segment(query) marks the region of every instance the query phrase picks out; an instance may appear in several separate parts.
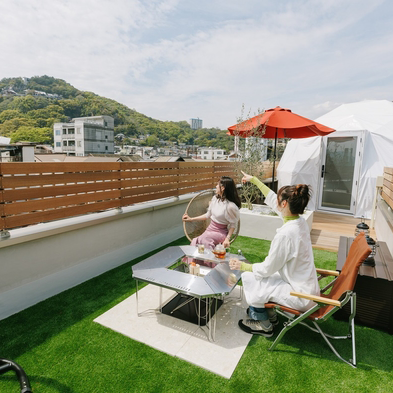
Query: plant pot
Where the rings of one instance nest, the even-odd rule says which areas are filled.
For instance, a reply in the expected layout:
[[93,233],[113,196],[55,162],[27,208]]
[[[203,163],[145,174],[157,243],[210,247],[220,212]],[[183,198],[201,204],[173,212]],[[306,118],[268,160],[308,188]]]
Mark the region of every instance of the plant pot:
[[[254,238],[268,240],[272,240],[276,234],[276,230],[283,225],[282,219],[278,216],[269,215],[259,211],[258,207],[261,206],[270,209],[265,205],[253,205],[253,211],[246,208],[240,209],[240,230],[239,235]],[[313,211],[307,211],[302,216],[305,218],[311,233],[313,217]]]

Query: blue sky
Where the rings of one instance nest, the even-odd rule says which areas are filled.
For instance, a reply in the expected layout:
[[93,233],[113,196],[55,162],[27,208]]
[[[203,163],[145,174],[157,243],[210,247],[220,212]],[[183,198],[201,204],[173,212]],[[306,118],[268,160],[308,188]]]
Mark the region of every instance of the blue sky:
[[262,0],[47,0],[3,0],[0,4],[0,78],[21,76],[48,75],[63,79],[79,89],[93,92],[120,102],[148,116],[161,120],[181,121],[199,116],[205,127],[217,127],[224,129],[235,123],[240,116],[246,117],[261,110],[277,106],[286,107],[299,114],[314,119],[341,104],[369,99],[393,99],[393,2],[389,0],[322,0],[270,1]]

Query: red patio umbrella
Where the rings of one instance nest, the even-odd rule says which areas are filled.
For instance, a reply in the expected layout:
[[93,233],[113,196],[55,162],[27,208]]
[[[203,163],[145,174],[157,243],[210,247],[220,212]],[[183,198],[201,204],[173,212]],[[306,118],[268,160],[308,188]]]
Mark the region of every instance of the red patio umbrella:
[[257,137],[275,139],[273,155],[273,170],[272,183],[274,186],[274,179],[277,138],[303,138],[328,135],[335,130],[309,119],[296,114],[289,109],[285,109],[280,107],[276,107],[268,110],[259,115],[232,126],[228,128],[228,134],[237,136],[246,137],[256,136]]

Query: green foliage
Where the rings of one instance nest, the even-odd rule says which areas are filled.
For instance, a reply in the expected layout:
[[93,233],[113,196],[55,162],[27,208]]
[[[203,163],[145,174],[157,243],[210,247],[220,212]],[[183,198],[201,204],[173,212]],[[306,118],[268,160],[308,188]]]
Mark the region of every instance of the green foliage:
[[11,109],[7,109],[0,113],[0,123],[2,123],[8,120],[14,119],[15,118],[19,118],[23,116],[23,115],[20,111]]
[[8,120],[4,121],[4,123],[0,125],[0,135],[8,137],[9,136],[14,132],[18,130],[20,127],[27,126],[35,126],[35,121],[30,119],[28,119],[25,117],[17,117],[19,118],[15,118]]
[[45,127],[41,128],[26,126],[22,126],[16,131],[11,134],[11,143],[22,142],[34,142],[42,144],[47,144],[52,143],[53,139],[53,133],[52,128]]
[[146,140],[146,141],[147,146],[156,147],[160,145],[159,140],[157,136],[155,135],[150,135]]
[[[260,143],[261,140],[260,135],[260,125],[257,125],[255,128],[249,131],[249,136],[246,142],[239,144],[239,148],[238,152],[239,156],[236,165],[237,176],[241,178],[243,172],[261,179],[263,178],[264,172],[262,161],[263,161],[262,151]],[[241,194],[242,200],[244,200],[248,208],[252,210],[253,206],[252,204],[259,199],[260,191],[253,183],[245,183],[242,187]],[[238,124],[251,118],[250,113],[244,118],[244,106],[243,104],[241,115],[238,119]],[[240,131],[235,133],[236,135],[241,135]],[[262,114],[262,111],[258,111],[258,114]],[[266,127],[262,131],[262,135],[265,131]]]
[[[167,121],[163,122],[146,116],[111,99],[99,96],[91,92],[81,92],[63,80],[44,75],[45,76],[35,76],[27,80],[20,78],[5,78],[0,81],[0,91],[5,88],[11,88],[21,96],[0,96],[0,135],[10,136],[21,127],[40,128],[53,128],[54,122],[67,122],[76,117],[107,115],[114,117],[115,127],[115,135],[121,133],[127,138],[133,138],[142,135],[148,136],[146,143],[150,146],[159,146],[159,140],[169,140],[173,142],[220,148],[230,151],[233,146],[233,139],[227,135],[225,130],[220,130],[215,128],[209,129],[192,130],[188,122],[184,121],[177,122]],[[35,91],[45,92],[51,94],[59,94],[60,98],[33,95]],[[24,129],[23,134],[27,135]]]

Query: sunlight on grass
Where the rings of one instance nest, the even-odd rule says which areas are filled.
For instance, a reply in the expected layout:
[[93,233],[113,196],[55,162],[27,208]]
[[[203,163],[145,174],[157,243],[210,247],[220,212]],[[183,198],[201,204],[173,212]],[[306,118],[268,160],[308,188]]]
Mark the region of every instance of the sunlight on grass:
[[[339,361],[319,336],[300,326],[287,333],[275,352],[267,351],[274,338],[253,337],[232,377],[228,380],[130,339],[93,322],[95,318],[130,296],[135,292],[135,282],[132,278],[131,266],[148,256],[146,255],[25,310],[0,322],[1,357],[9,358],[19,363],[28,374],[34,393],[83,393],[102,392],[106,393],[151,392],[250,392],[258,391],[283,392],[317,392],[327,390],[331,392],[385,392],[393,383],[392,369],[393,365],[393,336],[381,331],[361,326],[356,326],[358,368],[354,369]],[[230,251],[236,253],[239,248],[250,262],[261,262],[268,253],[270,242],[238,236]],[[336,253],[314,250],[316,267],[335,270]],[[15,375],[10,372],[0,376],[0,392],[17,392],[19,387]],[[337,334],[346,333],[347,326],[345,322],[330,319],[325,326],[326,330]],[[344,341],[337,344],[337,348],[346,356],[350,354],[350,341]],[[188,244],[186,238],[182,238],[170,245]]]

